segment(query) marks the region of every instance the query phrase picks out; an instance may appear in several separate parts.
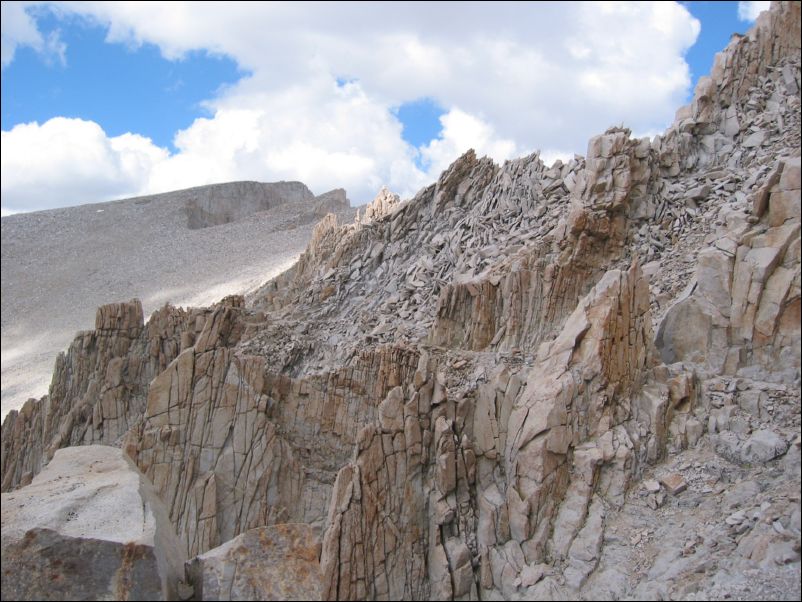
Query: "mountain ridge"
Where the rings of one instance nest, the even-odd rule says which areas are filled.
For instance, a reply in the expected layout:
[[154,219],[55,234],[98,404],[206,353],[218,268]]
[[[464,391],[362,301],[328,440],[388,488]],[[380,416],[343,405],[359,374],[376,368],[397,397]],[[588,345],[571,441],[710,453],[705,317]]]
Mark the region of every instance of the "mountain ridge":
[[[587,156],[548,167],[535,155],[496,165],[470,151],[408,202],[385,190],[350,224],[330,214],[316,225],[306,250],[292,267],[245,298],[233,295],[206,309],[162,308],[145,326],[139,301],[101,306],[94,331],[82,334],[59,361],[50,397],[26,405],[2,424],[4,521],[16,487],[27,484],[63,446],[117,444],[153,485],[193,570],[183,597],[204,597],[205,586],[243,566],[259,575],[260,542],[281,541],[274,530],[304,522],[302,540],[320,542],[318,584],[323,599],[640,599],[798,596],[800,552],[800,4],[775,1],[747,35],[732,40],[672,126],[660,137],[632,140],[628,129],[616,126],[589,141]],[[231,597],[255,595],[232,577]],[[241,558],[223,557],[234,539],[241,543]],[[282,560],[272,555],[269,570],[281,573]],[[33,483],[55,479],[44,469]]]
[[[259,284],[264,275],[280,271],[302,252],[314,222],[331,209],[350,215],[344,191],[332,191],[316,197],[301,183],[275,183],[235,182],[82,206],[13,215],[2,219],[2,256],[4,289],[2,319],[3,375],[3,417],[11,407],[19,408],[26,399],[45,393],[56,355],[67,347],[76,332],[90,324],[97,306],[122,298],[141,297],[148,315],[166,302],[178,304],[203,304]],[[217,228],[188,228],[193,218],[200,226],[205,220]]]

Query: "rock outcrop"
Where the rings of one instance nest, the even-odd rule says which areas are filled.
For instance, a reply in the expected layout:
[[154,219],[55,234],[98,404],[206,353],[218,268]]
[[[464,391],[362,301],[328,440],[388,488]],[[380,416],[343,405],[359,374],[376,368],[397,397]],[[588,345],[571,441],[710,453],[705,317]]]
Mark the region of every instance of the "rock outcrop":
[[[162,309],[144,328],[136,303],[101,309],[96,330],[61,359],[50,396],[10,416],[3,427],[3,488],[14,489],[40,470],[56,447],[118,441],[161,496],[187,557],[196,596],[265,596],[264,586],[231,578],[230,571],[262,565],[254,541],[303,527],[303,557],[314,565],[311,540],[320,543],[319,589],[324,599],[498,599],[657,598],[798,595],[800,551],[799,497],[800,409],[800,4],[779,1],[746,36],[735,37],[664,136],[636,140],[621,126],[589,140],[587,156],[546,167],[537,154],[498,165],[469,151],[429,186],[405,202],[385,189],[353,224],[328,214],[316,226],[309,246],[296,264],[247,298],[233,297],[205,310]],[[345,194],[334,190],[328,202],[340,203]]]
[[[187,306],[212,304],[225,295],[254,289],[295,262],[309,242],[314,224],[330,211],[351,222],[356,212],[350,208],[344,191],[340,189],[315,197],[302,183],[229,182],[131,199],[6,216],[2,220],[3,297],[2,310],[2,419],[12,409],[19,410],[27,399],[45,394],[51,381],[54,359],[71,344],[76,331],[87,328],[98,307],[134,297],[141,299],[145,318],[168,303]],[[206,227],[189,228],[188,219],[192,222]]]
[[800,371],[800,157],[779,159],[763,185],[755,194],[752,216],[762,219],[751,228],[743,215],[729,213],[724,216],[728,221],[713,232],[713,245],[700,251],[695,280],[690,286],[689,294],[672,306],[667,312],[661,324],[657,342],[666,363],[691,362],[701,365],[714,374],[742,375],[763,380],[793,381]]
[[91,444],[111,445],[115,443],[142,417],[149,382],[172,362],[184,345],[190,344],[197,324],[202,327],[207,310],[185,310],[167,306],[156,312],[145,327],[140,300],[133,300],[127,303],[112,304],[98,308],[94,331],[79,333],[69,350],[57,358],[50,394],[41,400],[29,400],[19,412],[11,411],[3,423],[1,463],[3,490],[29,483],[59,448],[72,445]]
[[183,209],[187,216],[187,228],[192,229],[204,228],[229,223],[261,211],[265,211],[281,204],[290,203],[298,203],[311,200],[315,197],[303,183],[294,182],[259,183],[259,182],[242,182],[205,186],[185,191],[186,201]]
[[171,600],[179,596],[184,576],[183,566],[184,554],[159,496],[120,450],[106,446],[88,445],[60,450],[31,484],[17,491],[2,494],[2,597],[6,600],[62,600],[67,599],[94,600]]

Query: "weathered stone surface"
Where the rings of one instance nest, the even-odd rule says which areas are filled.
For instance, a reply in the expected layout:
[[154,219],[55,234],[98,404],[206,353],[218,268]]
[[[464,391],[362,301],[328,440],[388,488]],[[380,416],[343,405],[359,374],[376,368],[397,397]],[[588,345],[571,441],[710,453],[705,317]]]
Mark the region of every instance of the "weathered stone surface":
[[[364,354],[353,367],[320,377],[296,380],[272,372],[263,358],[239,354],[224,345],[225,338],[209,339],[209,349],[200,353],[197,345],[182,353],[150,386],[144,418],[126,438],[126,449],[163,497],[170,500],[171,517],[190,557],[205,552],[239,534],[259,526],[290,521],[311,523],[320,530],[336,472],[348,459],[361,427],[383,414],[378,400],[385,396],[391,403],[398,398],[398,383],[412,379],[418,363],[418,356],[403,349],[388,348]],[[401,406],[395,403],[388,430],[404,430]],[[226,329],[211,329],[222,334]]]
[[[428,575],[432,572],[446,579],[450,573],[444,542],[428,543],[426,533],[433,518],[426,515],[427,499],[439,506],[446,515],[455,513],[447,498],[454,489],[460,474],[465,480],[467,473],[464,461],[457,466],[454,444],[448,421],[442,416],[437,419],[439,427],[433,437],[423,397],[427,389],[425,383],[404,402],[404,432],[386,433],[378,424],[365,426],[359,436],[357,457],[338,472],[331,498],[322,547],[323,599],[423,599],[429,597],[433,587],[445,586],[440,578],[431,586]],[[430,462],[434,463],[436,487],[424,481],[424,469]],[[424,363],[420,380],[430,382],[434,377]],[[429,544],[432,560],[428,568],[424,558]],[[439,414],[451,403],[441,402]],[[452,560],[461,573],[462,562]]]
[[[798,192],[799,98],[787,93],[799,76],[799,4],[778,3],[747,36],[734,38],[709,77],[700,80],[693,102],[663,136],[633,141],[628,130],[617,126],[590,140],[587,156],[546,166],[536,154],[499,165],[468,151],[432,184],[404,203],[384,189],[361,219],[346,225],[330,214],[317,225],[310,245],[295,266],[257,291],[245,303],[228,301],[188,317],[172,359],[151,381],[137,422],[125,434],[125,449],[157,486],[187,553],[200,555],[251,530],[291,522],[306,523],[319,538],[323,599],[467,599],[684,598],[729,575],[780,560],[798,569],[797,521],[788,492],[799,485],[796,443],[781,462],[763,465],[785,451],[777,442],[799,441],[800,223],[788,204]],[[741,478],[768,485],[749,495],[737,494]],[[102,374],[111,382],[126,374],[111,360]],[[759,144],[743,144],[754,131],[763,133]],[[35,413],[20,423],[39,430]]]
[[191,195],[185,204],[184,211],[187,216],[187,226],[191,229],[204,228],[229,223],[243,218],[260,211],[264,211],[281,204],[310,200],[315,196],[302,182],[288,182],[264,183],[242,182],[205,186],[190,191]]
[[[543,349],[540,362],[532,368],[526,394],[519,397],[520,385],[513,390],[511,409],[503,414],[503,431],[517,434],[498,450],[498,408],[495,403],[475,422],[462,422],[459,408],[474,405],[467,400],[444,400],[439,407],[445,414],[428,417],[413,403],[421,394],[410,387],[408,425],[422,420],[432,432],[420,454],[388,437],[385,419],[379,418],[382,428],[369,427],[363,432],[356,461],[340,471],[330,507],[321,560],[328,598],[359,599],[367,597],[475,596],[477,589],[464,554],[479,554],[485,589],[514,590],[513,581],[537,583],[530,573],[520,573],[530,563],[539,563],[552,547],[573,560],[579,586],[597,554],[603,520],[599,514],[594,527],[583,529],[582,517],[593,495],[593,475],[632,456],[622,441],[631,445],[624,429],[614,429],[618,420],[629,413],[614,406],[605,411],[601,398],[629,398],[629,387],[648,366],[650,333],[647,290],[636,266],[628,272],[609,272],[567,321],[563,334]],[[485,503],[479,505],[478,530],[472,531],[474,510],[464,506],[468,494],[476,485],[485,488]],[[518,475],[514,484],[496,483],[482,467],[496,462],[504,462],[506,473]],[[612,388],[585,401],[582,381],[573,381],[574,370],[590,381],[587,391],[596,391],[599,383],[609,383]],[[418,541],[429,541],[428,564],[401,565],[400,558],[423,558]],[[625,482],[609,482],[608,495],[623,495]],[[363,547],[386,550],[380,558],[361,557]],[[665,421],[666,405],[649,419],[653,427]],[[479,399],[507,390],[508,384],[481,391]],[[392,517],[395,528],[386,532],[383,517]],[[560,548],[580,532],[580,537],[571,549]],[[562,506],[549,501],[557,498],[569,486]],[[458,538],[440,538],[442,531],[460,533]],[[411,537],[416,525],[425,529],[422,537]],[[499,485],[508,491],[506,505],[499,493]],[[541,511],[530,518],[528,509],[540,505]],[[573,448],[573,464],[566,463],[566,454]],[[427,498],[434,513],[424,516]],[[433,485],[421,477],[432,473]],[[480,438],[474,446],[471,431]],[[456,411],[457,419],[446,418]]]
[[180,350],[182,333],[191,332],[197,322],[204,323],[206,312],[202,310],[185,310],[168,306],[154,313],[146,327],[143,323],[141,303],[137,299],[127,303],[110,304],[97,309],[96,330],[79,333],[68,351],[58,357],[49,395],[41,400],[29,400],[19,412],[11,411],[2,426],[2,491],[27,483],[49,460],[57,449],[70,445],[91,444],[112,444],[118,441],[141,416],[145,405],[148,383],[172,361]]
[[800,157],[785,159],[781,177],[779,181],[771,190],[768,202],[768,224],[773,227],[781,226],[789,220],[795,219],[799,220],[802,209],[800,205]]
[[378,219],[390,214],[394,208],[399,205],[401,201],[400,197],[383,187],[371,203],[365,207],[364,218],[367,222]]
[[346,195],[346,191],[340,187],[315,197],[316,204],[315,213],[318,217],[323,217],[329,213],[334,212],[341,211],[350,207],[350,203]]
[[320,600],[322,587],[319,560],[319,545],[311,527],[305,524],[279,524],[250,530],[199,556],[187,563],[187,571],[195,593],[193,599],[200,600]]
[[784,454],[788,448],[787,442],[771,430],[763,429],[755,432],[745,443],[741,453],[742,457],[745,462],[767,462],[776,458]]
[[[704,249],[699,255],[695,289],[689,297],[680,301],[667,312],[659,329],[657,343],[665,362],[690,361],[706,364],[708,368],[717,373],[771,374],[786,371],[789,375],[798,373],[800,368],[800,330],[796,309],[799,305],[800,277],[799,264],[796,258],[800,234],[800,214],[798,208],[790,213],[782,209],[772,219],[771,198],[781,193],[799,202],[800,190],[785,188],[795,185],[798,159],[784,159],[779,161],[768,181],[776,182],[771,185],[768,209],[761,222],[745,233],[732,259],[717,248]],[[728,349],[737,346],[742,349],[737,359],[729,355]],[[789,172],[788,178],[778,177],[786,168]]]
[[162,503],[149,483],[118,448],[93,445],[60,449],[45,470],[37,476],[30,485],[14,492],[2,494],[2,599],[32,600],[90,599],[175,599],[183,573],[184,554]]
[[673,305],[665,315],[658,331],[656,342],[660,350],[663,361],[667,363],[673,363],[679,360],[702,363],[709,360],[708,350],[712,321],[710,316],[694,298],[686,298]]
[[687,484],[682,475],[675,473],[669,473],[661,478],[661,482],[665,485],[666,489],[673,495],[678,495],[687,489]]

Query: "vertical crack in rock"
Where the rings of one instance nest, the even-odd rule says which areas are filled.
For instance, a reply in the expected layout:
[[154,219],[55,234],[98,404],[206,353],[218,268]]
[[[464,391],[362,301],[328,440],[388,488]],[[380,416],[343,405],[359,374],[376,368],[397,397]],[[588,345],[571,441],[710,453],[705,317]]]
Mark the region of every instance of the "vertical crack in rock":
[[[498,166],[470,150],[412,199],[403,200],[384,188],[353,223],[342,224],[330,213],[317,224],[306,251],[295,265],[245,299],[236,295],[206,309],[162,308],[145,325],[138,301],[101,307],[94,331],[81,333],[57,363],[49,395],[9,414],[2,429],[2,488],[11,494],[31,481],[59,448],[97,443],[120,445],[158,492],[189,561],[187,575],[197,597],[269,595],[270,586],[255,578],[264,565],[300,572],[303,595],[334,599],[512,599],[721,597],[743,591],[775,597],[799,592],[800,174],[800,3],[776,1],[747,35],[734,37],[664,135],[633,140],[628,129],[616,126],[589,141],[586,156],[546,166],[537,153]],[[345,191],[334,191],[320,202],[342,204]]]

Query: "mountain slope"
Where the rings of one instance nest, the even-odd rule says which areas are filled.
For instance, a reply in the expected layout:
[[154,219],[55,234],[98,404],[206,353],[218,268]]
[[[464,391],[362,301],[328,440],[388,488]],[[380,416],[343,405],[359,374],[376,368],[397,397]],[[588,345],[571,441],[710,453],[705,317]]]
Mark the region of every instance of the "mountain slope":
[[91,322],[96,306],[122,299],[141,297],[147,315],[168,301],[177,304],[207,304],[227,294],[256,286],[267,276],[285,270],[306,247],[313,223],[330,210],[348,212],[344,192],[316,198],[301,182],[270,183],[240,182],[207,186],[146,197],[10,216],[2,218],[2,262],[3,284],[2,323],[2,414],[46,392],[55,356],[67,347],[76,332]]
[[777,1],[746,36],[735,37],[665,135],[634,141],[626,128],[613,128],[589,141],[587,156],[548,167],[535,155],[497,165],[468,151],[433,184],[405,203],[386,190],[351,224],[329,215],[315,227],[310,244],[294,266],[244,299],[232,296],[205,310],[162,309],[145,328],[137,301],[99,308],[94,332],[83,334],[59,363],[50,396],[10,414],[3,425],[3,490],[25,484],[61,446],[118,442],[160,493],[188,557],[201,554],[259,526],[298,522],[310,524],[321,542],[322,590],[326,599],[485,599],[799,597],[800,545],[800,4]]

